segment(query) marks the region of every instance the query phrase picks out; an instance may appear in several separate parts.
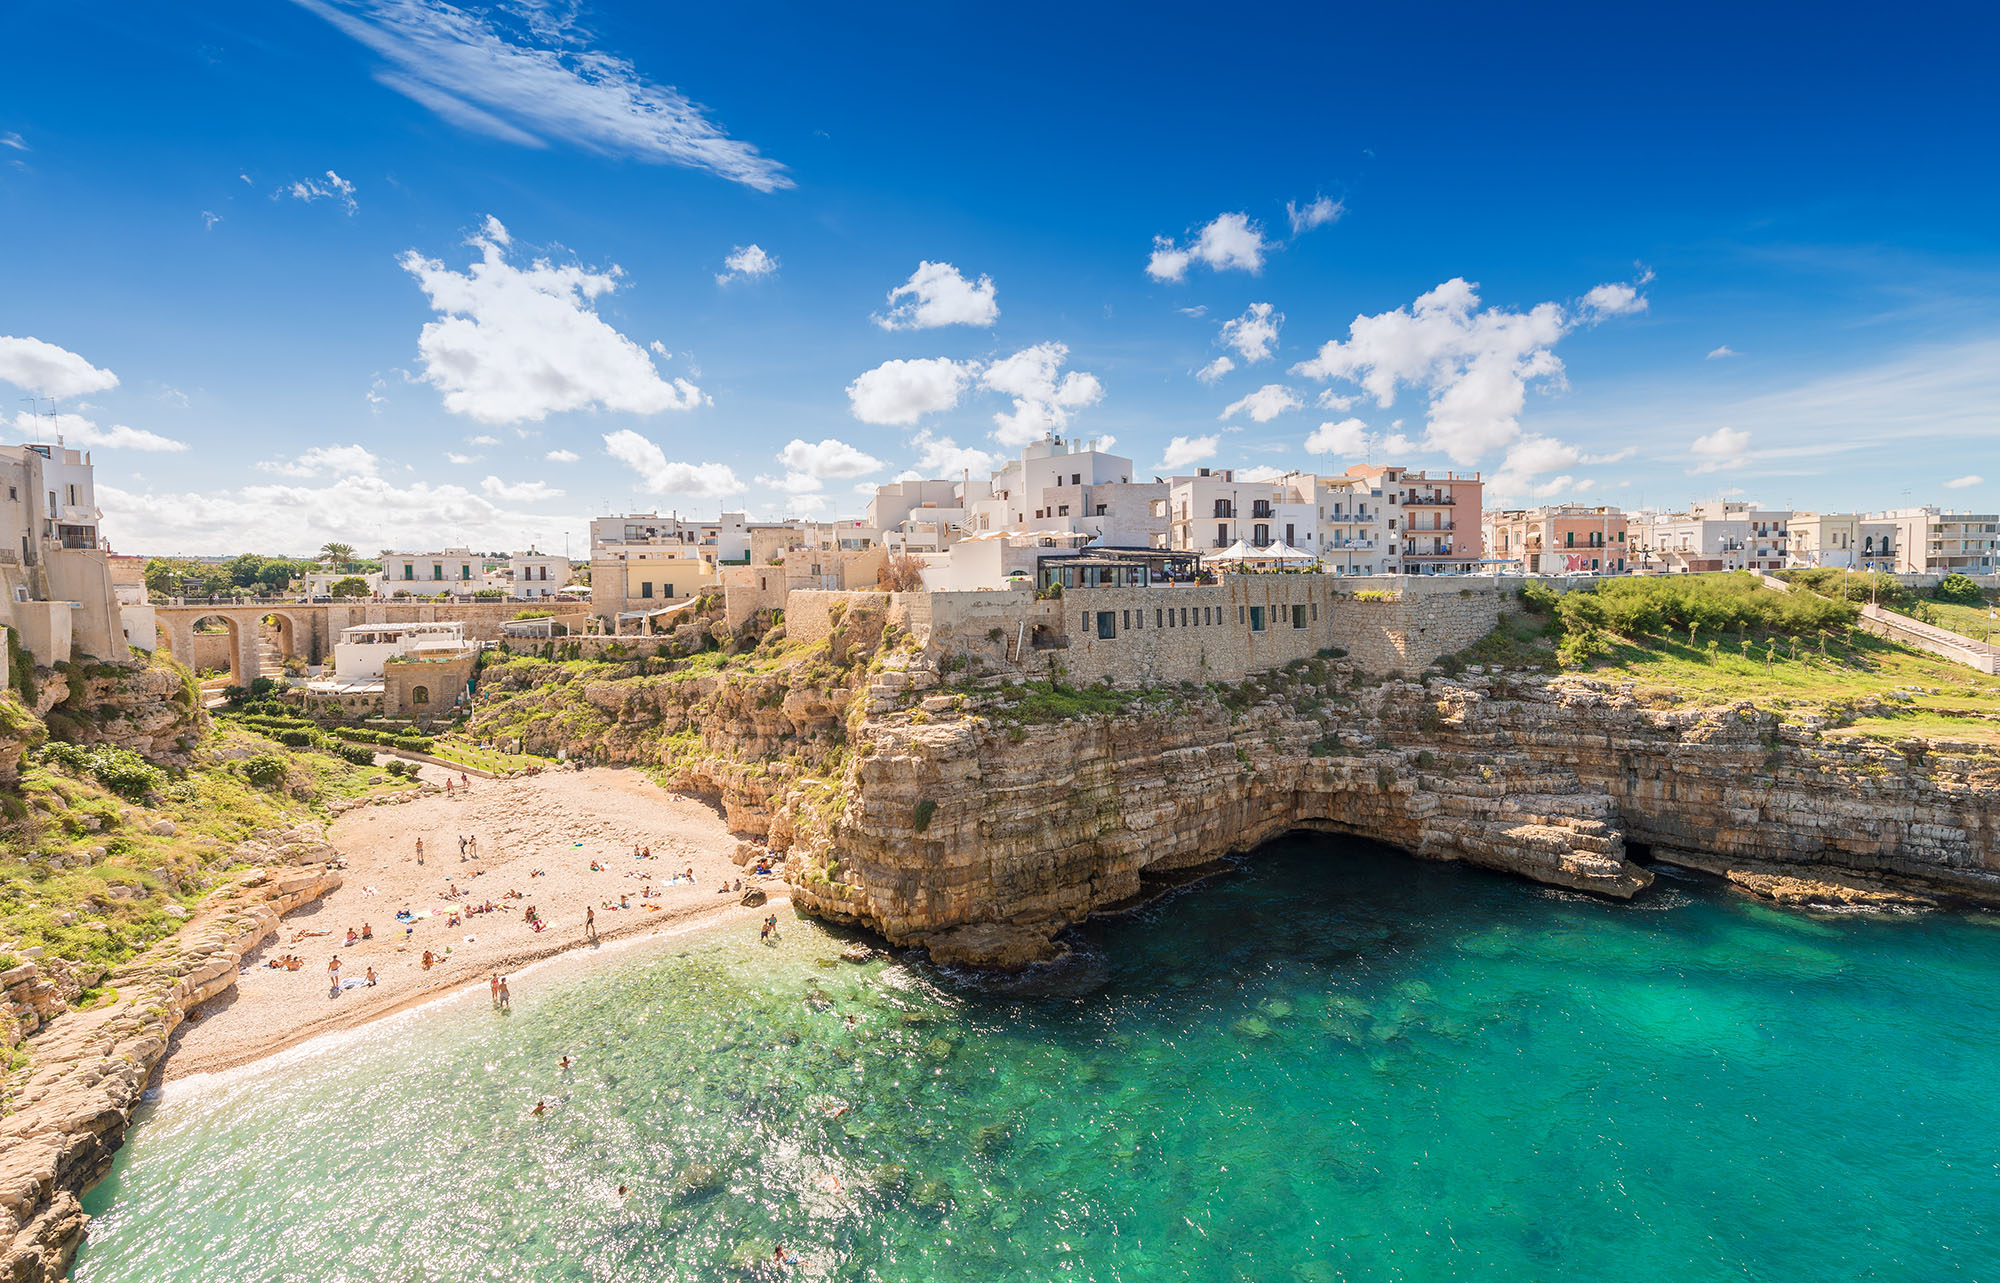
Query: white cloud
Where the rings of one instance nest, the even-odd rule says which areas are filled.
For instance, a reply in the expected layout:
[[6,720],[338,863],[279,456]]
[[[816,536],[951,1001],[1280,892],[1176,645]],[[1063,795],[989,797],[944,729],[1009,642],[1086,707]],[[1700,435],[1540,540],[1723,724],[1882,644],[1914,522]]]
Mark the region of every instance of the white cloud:
[[1364,422],[1356,417],[1336,422],[1324,422],[1308,436],[1304,446],[1308,453],[1350,456],[1360,456],[1368,453],[1373,440]]
[[1047,341],[1019,351],[988,366],[980,376],[981,387],[1013,397],[1013,412],[995,414],[995,439],[1004,445],[1019,446],[1041,439],[1045,433],[1066,431],[1073,412],[1102,400],[1103,386],[1093,374],[1077,371],[1057,376],[1068,355],[1067,345]]
[[501,444],[500,438],[487,434],[466,437],[466,443],[473,446],[486,447],[497,446]]
[[120,380],[112,371],[95,367],[74,352],[32,337],[0,336],[0,379],[33,393],[59,399],[108,390],[118,386]]
[[1974,487],[1984,484],[1983,476],[1976,474],[1967,474],[1942,483],[1944,488],[1953,490]]
[[25,142],[21,135],[17,132],[10,131],[0,136],[0,145],[11,149],[25,152],[32,150]]
[[1272,303],[1252,303],[1243,315],[1222,324],[1220,331],[1220,343],[1238,352],[1246,363],[1253,364],[1270,358],[1276,347],[1284,314],[1275,312]]
[[1321,195],[1306,205],[1300,206],[1288,201],[1286,207],[1288,219],[1293,235],[1296,236],[1320,226],[1336,222],[1345,212],[1344,202],[1336,201]]
[[1245,469],[1237,470],[1234,474],[1239,481],[1250,483],[1271,481],[1286,475],[1293,470],[1282,467],[1267,465],[1260,465]]
[[457,452],[446,452],[445,457],[448,462],[454,465],[468,465],[482,460],[483,456],[469,455]]
[[968,471],[974,476],[984,476],[992,471],[997,461],[993,455],[980,449],[958,446],[950,437],[935,437],[928,428],[920,431],[911,439],[911,444],[919,453],[915,478],[946,477]]
[[[724,260],[725,271],[714,276],[719,285],[739,279],[755,279],[774,274],[780,265],[777,259],[754,243],[747,246],[738,246]],[[654,349],[664,355],[664,349],[655,340]]]
[[1739,354],[1727,345],[1723,345],[1715,348],[1706,355],[1705,359],[1712,360],[1730,358]]
[[684,379],[663,380],[645,350],[607,324],[594,311],[594,300],[616,289],[623,272],[615,266],[604,272],[537,259],[525,269],[507,261],[511,238],[498,220],[489,216],[480,232],[468,241],[482,256],[463,274],[410,250],[397,261],[415,279],[441,318],[424,325],[418,343],[425,379],[444,393],[444,408],[488,424],[541,420],[553,412],[598,408],[644,414],[693,408],[707,401],[699,389]]
[[832,438],[825,438],[815,444],[795,438],[778,452],[777,459],[788,471],[818,478],[850,478],[881,470],[889,465],[845,442]]
[[1206,316],[1208,309],[1206,304],[1175,308],[1178,313],[1191,318],[1200,318]]
[[1231,418],[1240,413],[1247,413],[1252,420],[1259,423],[1269,422],[1280,414],[1303,407],[1304,401],[1296,391],[1284,385],[1268,384],[1227,406],[1219,417],[1225,419]]
[[315,447],[292,459],[263,461],[255,464],[259,470],[290,478],[306,478],[327,475],[376,476],[379,472],[381,459],[357,443],[343,446]]
[[536,502],[562,497],[564,492],[541,481],[508,483],[496,476],[488,475],[482,482],[481,488],[486,497],[499,501],[515,503]]
[[1585,319],[1596,321],[1618,316],[1633,315],[1647,310],[1649,301],[1635,284],[1617,282],[1600,284],[1586,293],[1580,303],[1580,310]]
[[297,180],[273,192],[273,200],[286,195],[308,204],[323,199],[331,200],[343,207],[350,217],[358,210],[354,184],[341,178],[334,170],[327,170],[324,180],[310,178]]
[[90,419],[71,413],[38,416],[26,411],[17,413],[14,422],[15,431],[28,440],[47,442],[58,434],[69,447],[123,449],[142,452],[171,453],[185,452],[190,448],[187,444],[147,430],[121,425],[101,427]]
[[1497,307],[1481,308],[1476,286],[1456,277],[1419,297],[1412,306],[1353,320],[1347,341],[1328,341],[1314,359],[1296,365],[1293,372],[1320,379],[1343,378],[1357,384],[1385,408],[1393,404],[1400,386],[1424,387],[1430,397],[1425,446],[1445,452],[1457,463],[1468,464],[1518,439],[1527,383],[1540,380],[1560,383],[1564,368],[1552,349],[1583,318],[1573,317],[1558,303],[1543,303],[1524,313]]
[[548,452],[545,456],[545,461],[557,463],[572,463],[578,461],[580,457],[577,453],[566,449],[556,449]]
[[714,498],[739,493],[745,488],[727,465],[706,462],[697,464],[669,461],[659,446],[638,433],[627,429],[604,435],[603,440],[608,454],[636,471],[644,489],[654,494],[674,494],[700,498]]
[[924,260],[905,283],[888,292],[889,313],[871,318],[884,330],[935,328],[955,324],[982,327],[990,326],[999,318],[995,287],[990,276],[981,275],[975,282],[967,279],[951,263]]
[[223,220],[222,216],[204,209],[201,214],[205,230],[211,230],[216,225]]
[[847,388],[852,416],[865,423],[911,425],[924,415],[954,408],[978,369],[976,362],[960,363],[944,357],[905,360],[891,360],[857,377]]
[[1490,479],[1490,490],[1496,495],[1542,498],[1565,489],[1580,493],[1591,482],[1573,483],[1573,477],[1565,475],[1554,491],[1548,488],[1555,483],[1540,484],[1534,480],[1542,475],[1582,466],[1621,462],[1637,452],[1631,448],[1604,454],[1590,454],[1567,442],[1545,435],[1530,435],[1520,439],[1509,448],[1501,466]]
[[1690,470],[1691,474],[1704,474],[1742,465],[1746,461],[1750,437],[1750,432],[1729,427],[1721,427],[1712,432],[1695,438],[1689,449],[1696,459],[1696,466]]
[[1200,262],[1217,272],[1234,269],[1256,274],[1261,272],[1264,256],[1270,246],[1264,239],[1261,225],[1253,222],[1244,213],[1223,213],[1207,224],[1184,247],[1168,237],[1156,237],[1146,271],[1155,280],[1177,282],[1183,280],[1191,263]]
[[1163,452],[1158,467],[1161,472],[1171,473],[1190,466],[1195,463],[1215,457],[1219,444],[1219,435],[1212,434],[1198,437],[1176,436],[1172,438]]
[[1388,436],[1380,440],[1376,445],[1377,451],[1384,457],[1397,457],[1417,452],[1419,448],[1417,443],[1400,432],[1393,432]]
[[[525,4],[473,11],[438,0],[295,0],[383,58],[389,65],[376,73],[377,80],[458,126],[520,145],[543,148],[552,138],[605,154],[700,168],[762,191],[793,186],[781,167],[749,144],[729,138],[699,107],[673,88],[651,83],[628,60],[587,47],[574,25],[576,6]],[[494,21],[508,12],[522,18],[525,31],[501,33]]]
[[1216,358],[1196,372],[1196,379],[1207,384],[1213,384],[1235,368],[1235,363],[1229,356],[1223,355]]
[[1360,401],[1358,397],[1337,394],[1332,388],[1321,390],[1314,403],[1320,408],[1343,412],[1349,410]]
[[792,495],[806,494],[820,491],[823,487],[821,477],[797,472],[788,472],[782,476],[757,475],[754,480],[756,485],[767,490],[777,490]]
[[564,528],[576,529],[574,517],[539,517],[499,505],[461,486],[417,483],[402,488],[370,470],[334,476],[323,484],[261,483],[230,490],[207,487],[183,493],[148,493],[124,490],[99,481],[99,502],[113,519],[119,546],[142,552],[211,555],[241,552],[246,530],[255,532],[259,548],[308,555],[330,539],[365,548],[435,546],[441,529],[476,546],[499,547],[528,536],[547,546],[560,539]]

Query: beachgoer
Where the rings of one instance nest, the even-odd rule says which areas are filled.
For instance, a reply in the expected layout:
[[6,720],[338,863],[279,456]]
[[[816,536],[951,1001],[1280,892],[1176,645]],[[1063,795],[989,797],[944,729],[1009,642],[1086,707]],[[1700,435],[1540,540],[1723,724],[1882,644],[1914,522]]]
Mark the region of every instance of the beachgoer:
[[365,921],[361,930],[361,940],[372,940],[372,926]]
[[507,980],[504,976],[499,979],[499,996],[502,1009],[510,1009],[511,998]]
[[761,924],[760,935],[760,943],[768,941],[772,931],[772,924],[768,918]]
[[624,1197],[627,1193],[627,1186],[621,1184],[617,1190],[618,1197]]
[[377,977],[372,965],[367,968],[365,979],[367,987],[375,987],[377,984]]
[[465,773],[461,770],[460,779],[461,786],[469,791],[469,779]]
[[491,973],[489,977],[489,990],[491,1004],[497,1008],[499,999],[499,982],[497,973]]
[[544,1101],[538,1099],[530,1114],[534,1116],[541,1116],[546,1113],[546,1106]]
[[418,837],[415,845],[417,862],[422,866],[424,858],[424,847],[422,838]]
[[571,1066],[571,1058],[565,1054],[559,1061],[559,1069],[566,1070]]
[[458,844],[462,861],[465,857],[467,848],[467,842],[465,836],[461,835],[458,838]]
[[353,927],[349,926],[346,933],[345,945],[350,948],[359,941],[360,937]]
[[587,937],[595,938],[596,934],[594,909],[586,906],[585,933]]
[[455,783],[448,774],[446,784],[448,797],[455,795]]

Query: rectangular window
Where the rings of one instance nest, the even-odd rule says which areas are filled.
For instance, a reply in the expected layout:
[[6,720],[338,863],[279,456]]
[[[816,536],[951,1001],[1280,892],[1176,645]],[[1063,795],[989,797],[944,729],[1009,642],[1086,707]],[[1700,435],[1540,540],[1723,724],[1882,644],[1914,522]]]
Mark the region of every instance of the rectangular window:
[[1307,609],[1305,605],[1293,605],[1291,609],[1292,617],[1292,624],[1295,629],[1303,629],[1307,627]]
[[1098,611],[1097,616],[1097,636],[1101,639],[1110,639],[1116,637],[1116,616],[1114,611]]
[[1311,617],[1314,622],[1317,622],[1319,617],[1318,604],[1317,602],[1311,604]]
[[1059,505],[1057,512],[1059,516],[1069,516],[1069,505]]
[[1255,633],[1264,631],[1265,623],[1265,608],[1260,606],[1248,608],[1250,630]]
[[1239,626],[1245,622],[1245,607],[1239,604]]
[[670,599],[674,596],[674,586],[670,583],[663,585],[663,596]]
[[443,567],[441,563],[433,563],[433,581],[441,581],[443,578]]
[[1163,616],[1164,612],[1160,609],[1156,607],[1156,629],[1165,626]]
[[1228,547],[1227,526],[1219,522],[1216,529],[1216,537],[1214,546],[1220,548]]
[[1088,632],[1091,622],[1090,612],[1084,611],[1081,618],[1080,627],[1082,631]]
[[471,567],[468,563],[461,566],[461,580],[469,580],[471,576]]
[[641,592],[640,596],[643,598],[652,598],[654,586],[652,581],[644,581],[641,585]]
[[1126,610],[1122,612],[1122,626],[1129,630],[1131,627],[1130,610]]
[[402,567],[404,580],[413,580],[414,563],[405,563]]
[[1070,485],[1080,485],[1080,474],[1072,474],[1070,480]]
[[1188,609],[1183,606],[1180,610],[1180,626],[1184,627],[1188,626]]

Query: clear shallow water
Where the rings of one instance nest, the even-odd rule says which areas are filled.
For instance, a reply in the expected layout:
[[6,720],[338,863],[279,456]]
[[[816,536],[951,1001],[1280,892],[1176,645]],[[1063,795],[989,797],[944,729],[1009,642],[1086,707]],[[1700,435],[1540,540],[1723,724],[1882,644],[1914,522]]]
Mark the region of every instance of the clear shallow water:
[[717,1280],[778,1277],[766,1262],[779,1241],[807,1257],[789,1276],[859,1279],[2000,1279],[2000,923],[1971,916],[1809,918],[1667,878],[1638,906],[1606,904],[1338,839],[1301,836],[1263,849],[1237,873],[1082,935],[1082,956],[1042,990],[966,988],[925,969],[834,962],[841,938],[800,921],[770,950],[733,930],[529,973],[505,1017],[478,995],[351,1035],[340,1044],[176,1092],[146,1110],[113,1175],[86,1200],[96,1219],[74,1275],[81,1280]]

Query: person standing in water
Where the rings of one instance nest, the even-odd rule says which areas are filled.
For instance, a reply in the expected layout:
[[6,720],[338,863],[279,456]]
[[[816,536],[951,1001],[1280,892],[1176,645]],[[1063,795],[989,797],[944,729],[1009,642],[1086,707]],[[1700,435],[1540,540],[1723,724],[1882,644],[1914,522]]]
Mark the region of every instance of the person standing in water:
[[509,1010],[511,1003],[507,977],[500,977],[498,981],[498,993],[501,1010]]
[[489,992],[491,1004],[496,1008],[499,1006],[500,984],[497,973],[489,973]]
[[586,906],[585,935],[587,939],[595,940],[597,936],[594,915],[594,908]]

